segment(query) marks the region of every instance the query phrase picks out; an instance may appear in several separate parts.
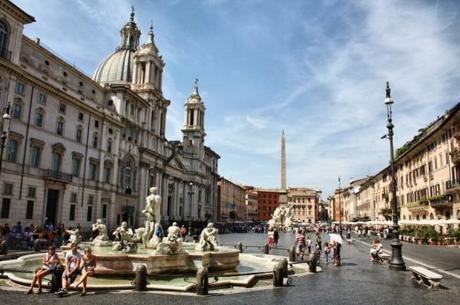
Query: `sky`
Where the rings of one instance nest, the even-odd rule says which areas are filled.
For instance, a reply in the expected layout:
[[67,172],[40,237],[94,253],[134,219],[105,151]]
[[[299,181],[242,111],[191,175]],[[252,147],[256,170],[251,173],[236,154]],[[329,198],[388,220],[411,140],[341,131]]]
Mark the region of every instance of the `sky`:
[[396,148],[411,139],[422,128],[459,102],[460,64],[460,1],[326,0],[321,1],[311,0],[131,0],[12,0],[17,5],[36,18],[36,22],[26,26],[25,34],[32,38],[37,37],[57,54],[91,76],[101,60],[114,51],[119,41],[119,29],[128,21],[132,4],[136,13],[135,19],[142,31],[141,42],[145,41],[149,25],[153,22],[155,41],[165,62],[163,85],[164,96],[171,100],[167,120],[167,136],[169,140],[180,139],[184,116],[184,101],[191,94],[195,77],[199,79],[200,92],[206,107],[205,127],[207,135],[205,143],[220,155],[219,174],[238,183],[263,187],[280,187],[280,136],[284,128],[286,136],[287,171],[288,186],[304,186],[322,190],[324,200],[338,185],[338,175],[343,184],[351,180],[375,174],[389,163],[389,142],[380,138],[386,133],[385,83],[389,81],[392,89]]

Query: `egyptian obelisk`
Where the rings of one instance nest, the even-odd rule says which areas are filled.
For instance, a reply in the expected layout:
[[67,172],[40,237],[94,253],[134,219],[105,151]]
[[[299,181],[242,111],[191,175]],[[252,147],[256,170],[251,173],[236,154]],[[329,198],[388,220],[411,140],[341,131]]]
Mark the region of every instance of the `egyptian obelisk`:
[[281,143],[281,190],[285,191],[287,189],[286,182],[286,160],[285,141],[285,137],[284,130],[282,130]]

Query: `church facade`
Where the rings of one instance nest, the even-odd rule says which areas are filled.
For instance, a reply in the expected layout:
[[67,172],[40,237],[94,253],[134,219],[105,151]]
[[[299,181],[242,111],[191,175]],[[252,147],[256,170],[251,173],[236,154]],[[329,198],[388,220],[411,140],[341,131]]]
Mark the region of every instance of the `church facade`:
[[23,27],[36,20],[10,1],[0,0],[0,112],[11,116],[9,128],[4,127],[7,137],[3,150],[0,177],[0,223],[14,223],[20,220],[23,224],[64,223],[68,227],[79,225],[86,229],[98,218],[104,219],[110,228],[126,220],[132,226],[142,225],[144,218],[142,211],[149,188],[156,185],[162,198],[162,223],[174,221],[193,222],[215,221],[217,217],[218,154],[205,145],[205,107],[196,81],[191,95],[184,104],[185,118],[181,141],[169,141],[165,136],[168,105],[172,103],[162,95],[162,75],[165,64],[155,44],[153,29],[149,30],[144,44],[133,11],[127,23],[121,28],[119,44],[115,51],[102,61],[91,78],[53,53],[37,40],[32,40],[23,34]]

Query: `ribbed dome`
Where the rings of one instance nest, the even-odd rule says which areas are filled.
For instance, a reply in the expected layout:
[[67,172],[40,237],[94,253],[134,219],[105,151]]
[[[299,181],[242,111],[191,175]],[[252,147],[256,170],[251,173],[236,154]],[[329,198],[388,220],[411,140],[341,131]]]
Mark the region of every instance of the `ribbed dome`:
[[104,60],[101,63],[96,70],[92,79],[100,83],[130,83],[132,79],[133,58],[134,52],[128,49],[119,49],[114,53],[110,55]]

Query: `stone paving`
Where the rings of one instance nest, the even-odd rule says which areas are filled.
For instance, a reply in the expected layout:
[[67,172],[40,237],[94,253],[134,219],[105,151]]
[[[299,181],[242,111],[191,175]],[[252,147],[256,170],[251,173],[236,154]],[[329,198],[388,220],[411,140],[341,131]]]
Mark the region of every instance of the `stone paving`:
[[[365,245],[358,243],[343,246],[343,265],[340,269],[331,265],[322,265],[323,271],[316,274],[298,278],[294,278],[291,286],[273,289],[258,289],[252,290],[242,289],[211,291],[209,296],[200,297],[190,294],[160,294],[156,292],[141,293],[121,292],[101,292],[91,293],[83,298],[76,294],[63,298],[58,298],[50,294],[24,296],[25,289],[18,290],[2,287],[0,295],[3,304],[143,304],[217,304],[221,305],[254,304],[370,304],[457,304],[460,297],[460,281],[454,278],[445,277],[443,281],[445,288],[433,290],[426,289],[411,281],[409,272],[398,272],[389,270],[388,265],[374,264],[370,263],[367,257],[369,248]],[[245,244],[253,244],[262,245],[265,241],[266,234],[230,234],[221,236],[221,242],[235,244],[240,240]],[[291,233],[281,234],[280,247],[288,247],[294,237]]]

